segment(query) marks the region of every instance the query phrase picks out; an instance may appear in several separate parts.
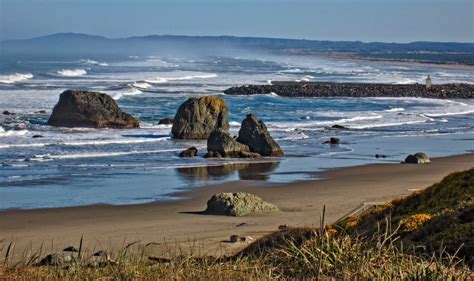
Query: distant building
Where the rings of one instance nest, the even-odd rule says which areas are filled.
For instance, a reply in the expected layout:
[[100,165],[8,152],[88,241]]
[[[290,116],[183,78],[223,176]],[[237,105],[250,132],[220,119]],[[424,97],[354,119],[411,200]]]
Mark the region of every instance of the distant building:
[[426,89],[430,89],[432,85],[432,82],[429,74],[428,77],[426,79]]

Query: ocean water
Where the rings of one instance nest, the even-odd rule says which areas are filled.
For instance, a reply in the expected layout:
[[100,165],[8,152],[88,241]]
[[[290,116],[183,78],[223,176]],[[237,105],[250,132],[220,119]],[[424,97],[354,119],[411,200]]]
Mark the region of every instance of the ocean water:
[[[404,83],[421,83],[429,73],[434,83],[474,83],[474,71],[415,66],[411,67],[339,60],[309,56],[285,56],[259,53],[240,57],[166,57],[154,56],[140,57],[133,54],[123,57],[5,57],[0,59],[0,109],[17,113],[12,116],[0,115],[0,209],[22,209],[99,204],[130,204],[177,199],[176,192],[209,184],[238,180],[254,180],[278,183],[318,177],[314,172],[330,168],[383,162],[398,163],[408,154],[423,151],[432,157],[459,154],[474,150],[474,100],[443,100],[412,98],[285,98],[271,94],[260,96],[225,96],[223,90],[232,86],[253,83],[270,83],[275,80]],[[247,113],[254,113],[266,123],[271,133],[287,154],[281,159],[269,158],[254,160],[227,159],[219,160],[202,158],[182,159],[177,156],[180,151],[190,146],[198,147],[200,156],[206,152],[206,141],[175,140],[170,137],[171,126],[157,124],[160,119],[174,116],[179,105],[189,96],[220,95],[229,105],[231,133],[236,135],[243,119]],[[116,130],[112,129],[56,128],[46,124],[52,109],[58,100],[59,94],[66,89],[84,89],[104,92],[114,97],[123,110],[139,118],[141,123],[141,129]],[[342,145],[332,146],[322,143],[331,136],[340,137]],[[336,124],[346,126],[349,130],[331,130],[327,128]],[[374,154],[385,154],[387,158],[375,158]]]

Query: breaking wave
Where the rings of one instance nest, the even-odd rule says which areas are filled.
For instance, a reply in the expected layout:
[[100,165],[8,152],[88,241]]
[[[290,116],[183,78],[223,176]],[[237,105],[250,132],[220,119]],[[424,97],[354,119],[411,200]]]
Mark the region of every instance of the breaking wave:
[[0,75],[0,83],[8,84],[12,84],[14,83],[23,81],[28,80],[33,78],[33,75],[30,73],[14,73],[16,74],[6,75]]
[[88,59],[81,59],[80,62],[81,63],[85,65],[93,65],[104,66],[108,66],[108,64],[104,62],[99,62],[94,60]]
[[149,83],[158,84],[166,83],[170,81],[180,81],[184,80],[203,79],[209,79],[217,77],[217,74],[211,73],[207,73],[209,74],[188,75],[184,76],[172,77],[162,77],[158,76],[150,79],[145,80],[145,82]]
[[83,69],[61,69],[63,70],[58,70],[56,73],[61,76],[66,77],[79,77],[87,74],[87,71]]

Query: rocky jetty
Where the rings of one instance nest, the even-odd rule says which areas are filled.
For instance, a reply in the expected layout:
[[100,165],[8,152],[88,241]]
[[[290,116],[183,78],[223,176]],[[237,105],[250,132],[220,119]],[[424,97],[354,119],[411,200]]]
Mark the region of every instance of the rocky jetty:
[[173,120],[172,134],[175,138],[182,139],[207,139],[212,132],[217,129],[219,130],[228,131],[229,126],[227,118],[228,116],[228,109],[223,99],[213,96],[204,96],[199,98],[192,97],[185,101],[179,108]]
[[450,98],[464,99],[469,98],[474,98],[474,84],[435,84],[428,88],[423,84],[402,84],[360,83],[344,83],[322,82],[302,82],[280,81],[273,81],[271,85],[248,85],[229,88],[223,92],[227,95],[257,95],[274,93],[280,96],[289,97],[418,97],[443,99]]
[[247,145],[242,144],[237,141],[226,132],[221,130],[214,130],[210,135],[207,141],[207,145],[208,153],[205,157],[218,157],[241,158],[253,158],[261,156],[256,153],[252,153]]
[[66,90],[60,96],[59,101],[55,107],[48,121],[48,125],[66,127],[80,127],[103,128],[139,128],[139,121],[129,114],[122,111],[113,98],[103,93],[84,91]]
[[274,205],[264,201],[261,198],[251,194],[242,192],[235,193],[220,193],[213,195],[207,203],[207,208],[204,213],[215,215],[238,216],[243,216],[255,213],[271,212],[278,211],[278,208]]
[[408,155],[405,160],[405,163],[414,164],[425,164],[430,162],[430,160],[428,156],[425,153],[419,152],[412,155]]
[[248,114],[242,123],[237,140],[237,142],[247,145],[252,153],[257,153],[263,156],[271,156],[276,157],[283,156],[284,154],[280,147],[271,136],[267,129],[267,128],[263,121],[262,121],[252,114]]

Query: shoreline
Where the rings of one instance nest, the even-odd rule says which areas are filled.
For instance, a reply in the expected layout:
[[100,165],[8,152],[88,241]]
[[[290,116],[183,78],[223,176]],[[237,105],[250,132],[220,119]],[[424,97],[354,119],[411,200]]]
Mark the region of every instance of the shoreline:
[[[153,243],[152,251],[161,251],[170,247],[184,249],[197,248],[199,253],[215,255],[229,254],[243,247],[244,243],[230,243],[224,242],[233,234],[259,238],[266,234],[278,230],[279,225],[287,225],[291,227],[318,226],[320,213],[324,205],[326,206],[326,222],[331,223],[365,203],[382,202],[410,194],[413,190],[425,188],[439,181],[449,173],[474,167],[474,153],[432,159],[432,163],[425,165],[394,164],[384,163],[331,169],[317,173],[321,179],[297,181],[292,183],[272,184],[255,181],[237,181],[205,186],[177,193],[182,199],[134,205],[101,205],[25,210],[0,211],[0,239],[4,243],[15,242],[13,257],[19,258],[24,251],[34,251],[43,246],[51,251],[59,251],[68,246],[76,246],[84,234],[84,249],[115,249],[129,242],[137,241],[141,244]],[[252,193],[279,207],[281,211],[276,213],[237,217],[203,215],[199,213],[205,209],[207,201],[214,193],[239,191]]]
[[471,71],[474,70],[474,65],[461,64],[449,63],[435,63],[415,61],[393,60],[385,59],[381,59],[370,57],[364,57],[355,55],[345,54],[327,54],[326,57],[341,60],[346,60],[358,62],[370,62],[379,63],[387,65],[405,66],[420,67],[429,67],[446,69],[459,70],[467,70]]

